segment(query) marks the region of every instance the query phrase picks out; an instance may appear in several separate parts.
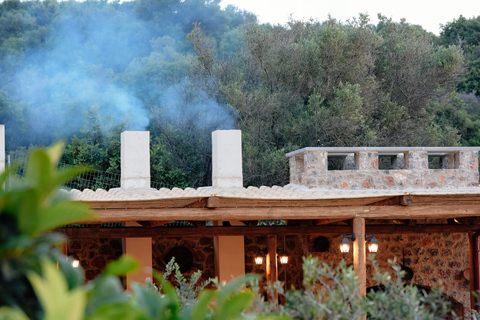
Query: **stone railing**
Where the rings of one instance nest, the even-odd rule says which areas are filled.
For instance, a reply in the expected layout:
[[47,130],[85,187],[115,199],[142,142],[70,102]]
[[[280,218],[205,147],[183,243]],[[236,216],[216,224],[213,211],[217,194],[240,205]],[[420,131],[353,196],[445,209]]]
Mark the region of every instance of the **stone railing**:
[[337,189],[398,189],[413,188],[418,189],[441,188],[463,188],[479,186],[478,160],[478,152],[480,148],[454,147],[394,147],[334,148],[305,148],[288,153],[290,165],[290,183],[306,186],[310,188]]

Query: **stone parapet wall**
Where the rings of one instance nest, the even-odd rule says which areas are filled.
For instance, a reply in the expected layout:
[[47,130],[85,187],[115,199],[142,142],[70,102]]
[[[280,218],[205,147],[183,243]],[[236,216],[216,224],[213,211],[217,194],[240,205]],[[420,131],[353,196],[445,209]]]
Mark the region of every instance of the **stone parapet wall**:
[[[388,153],[388,157],[392,159],[391,169],[385,170],[379,170],[379,157],[383,153],[374,150],[353,152],[353,158],[350,153],[332,153],[316,149],[314,150],[304,149],[289,156],[290,166],[290,183],[305,186],[310,188],[333,189],[348,189],[352,190],[365,189],[393,189],[397,190],[410,189],[455,188],[479,187],[478,158],[478,150],[463,150],[440,153],[430,153],[424,150],[410,150],[406,148],[404,152]],[[328,170],[329,154],[334,154],[343,159],[343,167],[339,170]],[[438,157],[440,169],[429,169],[429,154]]]

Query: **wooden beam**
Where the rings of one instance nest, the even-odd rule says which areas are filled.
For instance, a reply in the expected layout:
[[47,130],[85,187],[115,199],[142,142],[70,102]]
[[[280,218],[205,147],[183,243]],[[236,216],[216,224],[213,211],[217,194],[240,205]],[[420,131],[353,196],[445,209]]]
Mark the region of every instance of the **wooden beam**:
[[165,198],[145,200],[119,200],[97,201],[86,201],[92,209],[115,209],[164,208],[206,207],[209,201],[214,201],[217,203],[213,207],[233,208],[238,207],[307,207],[330,206],[358,206],[369,205],[380,201],[389,199],[397,196],[386,196],[347,198],[323,199],[265,199],[238,197],[204,196],[206,197]]
[[236,220],[295,219],[352,219],[356,217],[379,219],[413,219],[434,218],[439,219],[480,216],[480,205],[412,205],[406,206],[396,205],[394,206],[351,206],[329,207],[271,207],[249,208],[219,208],[215,209],[203,208],[185,208],[113,209],[95,210],[99,215],[99,220],[93,220],[84,223],[141,221],[172,220]]
[[202,201],[203,200],[209,197],[200,197],[195,197],[169,198],[167,199],[163,198],[159,199],[141,200],[130,200],[110,201],[112,200],[104,201],[97,201],[85,202],[93,209],[133,209],[162,208],[173,208],[186,207]]
[[[352,226],[325,225],[323,226],[286,226],[222,227],[161,227],[153,228],[131,227],[105,228],[61,228],[56,230],[65,234],[70,238],[75,239],[110,238],[149,237],[177,237],[181,236],[190,237],[237,236],[297,235],[340,235],[344,233],[351,233]],[[418,234],[441,233],[463,233],[480,231],[480,225],[474,225],[470,226],[464,225],[445,225],[419,225],[415,226],[401,225],[366,225],[366,233],[374,233],[378,235],[385,234]]]
[[344,221],[349,219],[317,219],[313,221],[313,225],[319,226],[320,225],[325,225]]
[[414,204],[414,197],[410,196],[403,196],[399,198],[400,202],[399,204],[405,206]]
[[478,261],[478,258],[475,256],[479,254],[476,249],[479,246],[475,243],[477,240],[474,232],[468,232],[469,248],[469,267],[470,297],[470,301],[472,310],[478,310],[477,304],[477,300],[473,293],[477,291],[478,275],[478,270],[475,270],[475,261]]
[[220,201],[218,197],[209,197],[207,201],[207,208],[216,208],[220,207]]
[[[267,282],[271,282],[272,283],[278,281],[278,275],[277,252],[277,236],[267,236],[267,249],[268,251],[266,260],[266,278]],[[275,291],[272,296],[267,297],[274,303],[278,303],[278,293],[279,292]]]
[[366,236],[365,227],[365,218],[354,218],[353,221],[353,232],[355,235],[356,239],[353,243],[354,271],[359,280],[358,292],[361,297],[366,297],[366,247],[365,234]]
[[382,219],[416,219],[429,218],[442,219],[462,217],[480,216],[480,205],[409,205],[407,206],[376,206],[364,207],[363,212],[357,215],[365,218]]

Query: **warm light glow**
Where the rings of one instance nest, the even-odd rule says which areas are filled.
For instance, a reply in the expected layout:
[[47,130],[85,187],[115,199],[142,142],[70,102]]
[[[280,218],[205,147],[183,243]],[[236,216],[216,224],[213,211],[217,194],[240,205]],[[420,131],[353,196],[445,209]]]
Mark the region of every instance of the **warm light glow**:
[[255,260],[255,264],[258,265],[262,265],[263,263],[263,257],[261,256],[257,256],[253,259]]
[[376,238],[374,234],[370,235],[372,236],[367,235],[366,238],[366,239],[370,237],[371,237],[370,241],[368,244],[368,249],[370,253],[375,253],[378,251],[379,247],[379,242]]
[[348,253],[350,249],[350,244],[348,243],[341,243],[340,246],[340,251],[343,253]]
[[372,253],[376,253],[378,250],[378,244],[376,243],[369,243],[368,246],[369,252]]
[[78,268],[80,264],[79,260],[75,259],[72,261],[72,267],[74,268]]
[[282,255],[278,258],[280,259],[280,263],[283,264],[287,264],[288,262],[288,256],[286,255]]
[[341,242],[340,243],[340,251],[345,254],[349,252],[350,250],[351,243],[349,239],[350,238],[353,240],[351,241],[355,241],[355,237],[353,233],[351,236],[346,236],[344,233],[344,237],[343,237]]

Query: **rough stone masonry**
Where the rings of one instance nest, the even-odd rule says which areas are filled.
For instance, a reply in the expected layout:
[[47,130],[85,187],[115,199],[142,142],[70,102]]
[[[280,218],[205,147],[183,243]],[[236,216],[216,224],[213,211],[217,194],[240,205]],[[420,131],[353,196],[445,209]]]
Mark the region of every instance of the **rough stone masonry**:
[[[290,184],[303,185],[309,188],[332,189],[399,189],[464,188],[479,187],[478,160],[478,148],[446,147],[429,148],[425,147],[415,148],[305,148],[287,154],[290,164]],[[383,169],[379,169],[379,160],[383,161]],[[338,166],[332,169],[332,163]],[[431,164],[435,163],[436,167]]]

